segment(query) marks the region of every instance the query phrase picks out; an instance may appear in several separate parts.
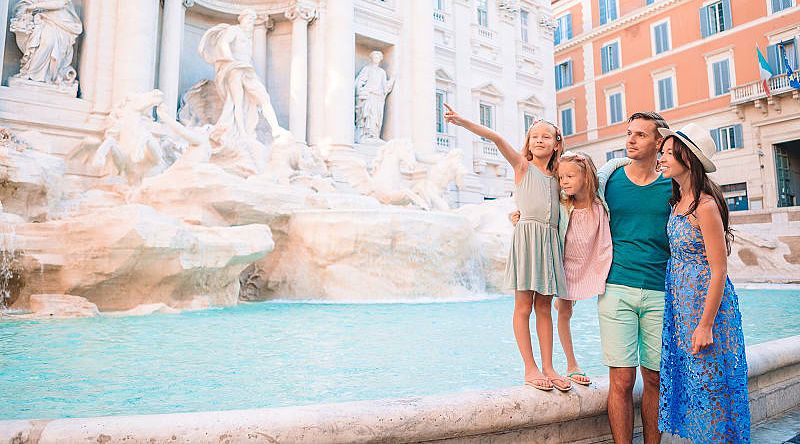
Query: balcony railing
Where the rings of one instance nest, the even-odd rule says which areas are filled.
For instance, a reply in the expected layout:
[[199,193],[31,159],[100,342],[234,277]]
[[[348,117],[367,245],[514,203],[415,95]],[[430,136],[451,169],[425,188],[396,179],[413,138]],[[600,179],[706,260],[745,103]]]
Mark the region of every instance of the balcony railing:
[[478,160],[493,164],[503,164],[505,161],[498,149],[493,143],[482,140],[476,140],[474,143],[474,149],[473,156],[475,160]]
[[[732,87],[730,91],[730,99],[732,105],[740,104],[766,98],[766,93],[764,89],[763,82],[759,80],[742,85]],[[768,84],[772,95],[775,95],[795,90],[799,91],[789,85],[789,80],[787,74],[780,74],[769,79]]]
[[448,152],[454,145],[454,137],[446,134],[436,134],[436,151],[441,152]]
[[535,46],[529,43],[525,42],[521,40],[517,40],[517,52],[518,56],[526,60],[535,60]]
[[473,24],[473,36],[479,39],[485,41],[493,43],[491,44],[496,44],[496,31],[490,29],[483,26],[477,24]]
[[444,11],[440,10],[434,10],[433,13],[433,17],[436,22],[442,23],[446,23],[447,21],[447,15]]

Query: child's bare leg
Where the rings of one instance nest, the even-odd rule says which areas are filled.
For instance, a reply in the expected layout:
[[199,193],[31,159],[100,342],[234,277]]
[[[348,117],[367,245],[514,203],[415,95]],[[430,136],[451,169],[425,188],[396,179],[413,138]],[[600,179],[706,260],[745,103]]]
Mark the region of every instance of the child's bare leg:
[[530,291],[515,291],[515,305],[513,319],[513,325],[514,333],[518,347],[524,363],[525,371],[525,381],[534,383],[541,386],[550,387],[551,385],[541,372],[536,364],[533,354],[532,349],[530,327],[530,317],[534,300],[534,293]]
[[[556,371],[553,366],[553,339],[552,304],[553,295],[542,295],[537,293],[534,302],[536,318],[536,327],[541,354],[542,362],[542,372],[548,377],[552,379],[562,378]],[[557,381],[554,382],[563,388],[569,387],[569,383],[566,381],[561,382]]]
[[[570,323],[573,312],[573,301],[561,299],[557,299],[555,303],[558,310],[558,319],[557,323],[559,339],[566,357],[567,363],[567,374],[582,372],[578,364],[574,352]],[[573,374],[572,378],[578,381],[585,382],[590,382],[589,378],[577,374]]]

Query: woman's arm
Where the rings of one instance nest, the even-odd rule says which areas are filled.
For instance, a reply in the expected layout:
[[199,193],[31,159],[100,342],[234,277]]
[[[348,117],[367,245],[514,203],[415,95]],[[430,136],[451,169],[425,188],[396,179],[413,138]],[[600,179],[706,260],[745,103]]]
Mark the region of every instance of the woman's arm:
[[522,171],[527,165],[527,160],[517,151],[501,136],[496,132],[484,126],[471,121],[462,117],[452,109],[446,102],[444,105],[447,110],[444,115],[446,121],[462,127],[479,136],[491,140],[498,148],[500,152],[516,171]]
[[693,354],[697,354],[703,349],[713,343],[713,329],[714,321],[720,306],[726,282],[727,272],[727,249],[724,229],[721,216],[716,203],[713,199],[706,198],[701,201],[695,212],[697,221],[702,234],[711,274],[702,317],[691,338]]

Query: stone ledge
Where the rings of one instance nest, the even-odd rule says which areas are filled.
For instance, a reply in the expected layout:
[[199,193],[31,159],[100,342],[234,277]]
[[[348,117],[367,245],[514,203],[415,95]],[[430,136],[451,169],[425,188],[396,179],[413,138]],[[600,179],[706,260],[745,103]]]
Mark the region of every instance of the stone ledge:
[[[454,441],[463,442],[561,442],[582,443],[605,442],[609,440],[605,408],[608,383],[605,378],[597,378],[593,388],[579,387],[568,393],[542,392],[525,387],[401,399],[354,402],[268,409],[69,419],[0,421],[0,441],[45,443],[62,442],[142,443],[147,442],[259,442],[338,443]],[[800,404],[800,335],[748,347],[751,408],[754,422],[763,420]],[[675,442],[671,437],[665,437],[665,442]],[[636,389],[637,403],[641,391]]]

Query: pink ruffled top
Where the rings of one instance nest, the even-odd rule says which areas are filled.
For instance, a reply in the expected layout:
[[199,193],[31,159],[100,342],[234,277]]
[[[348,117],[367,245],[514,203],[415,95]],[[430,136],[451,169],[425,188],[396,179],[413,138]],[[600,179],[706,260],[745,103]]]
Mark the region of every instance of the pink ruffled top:
[[610,269],[612,258],[612,243],[608,216],[604,207],[597,198],[589,208],[572,210],[566,232],[563,258],[566,277],[567,296],[558,296],[564,299],[575,300],[585,299],[602,294],[605,290],[605,282]]

